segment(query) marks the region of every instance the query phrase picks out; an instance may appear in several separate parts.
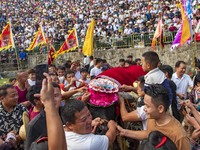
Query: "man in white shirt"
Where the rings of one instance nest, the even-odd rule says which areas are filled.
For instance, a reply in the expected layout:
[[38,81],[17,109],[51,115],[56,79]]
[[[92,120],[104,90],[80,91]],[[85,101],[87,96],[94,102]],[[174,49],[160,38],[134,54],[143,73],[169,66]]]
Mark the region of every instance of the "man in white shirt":
[[[177,100],[178,104],[181,100],[185,100],[187,97],[187,92],[188,88],[192,88],[193,87],[193,83],[189,75],[185,74],[186,68],[186,63],[183,61],[178,61],[177,63],[176,61],[175,67],[176,71],[172,76],[172,82],[173,80],[177,87],[176,93],[177,97]],[[178,109],[180,109],[180,106],[178,106]]]
[[116,137],[116,131],[117,125],[113,120],[109,121],[107,126],[108,130],[105,135],[96,135],[92,133],[94,133],[96,128],[99,124],[101,120],[102,119],[98,118],[92,121],[92,117],[89,110],[88,109],[82,101],[72,99],[67,101],[61,113],[62,119],[64,123],[65,127],[65,134],[67,145],[67,149],[70,150],[75,150],[79,149],[84,150],[107,150],[109,145],[113,143]]
[[101,68],[103,64],[103,60],[99,58],[97,58],[96,61],[95,67],[91,69],[90,74],[91,79],[95,78],[97,76],[101,73],[102,73],[102,72]]

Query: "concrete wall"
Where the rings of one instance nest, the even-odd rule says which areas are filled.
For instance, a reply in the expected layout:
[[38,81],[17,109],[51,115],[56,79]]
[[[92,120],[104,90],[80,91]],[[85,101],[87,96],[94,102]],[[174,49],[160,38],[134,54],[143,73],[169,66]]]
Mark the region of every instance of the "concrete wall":
[[[166,45],[164,49],[158,49],[158,47],[156,51],[159,55],[160,59],[163,64],[168,64],[172,66],[174,68],[175,63],[179,60],[182,60],[186,62],[188,66],[188,71],[191,71],[194,65],[193,61],[194,55],[196,52],[197,54],[196,49],[197,49],[194,44],[191,44],[191,45],[176,49],[172,51],[171,52],[170,47],[172,45]],[[141,58],[141,55],[145,52],[151,49],[149,48],[151,47],[145,47],[143,48],[134,48],[118,49],[98,50],[97,49],[94,53],[94,57],[97,57],[105,59],[113,66],[117,66],[118,64],[118,60],[121,58],[127,59],[125,58],[129,55],[133,55],[134,58]],[[55,63],[57,66],[60,65],[64,64],[67,60],[83,60],[83,54],[79,52],[70,52],[68,53],[63,54],[65,55],[60,56],[56,59]],[[42,54],[40,55],[33,55],[29,56],[29,68],[33,68],[36,64],[45,63],[47,62],[47,55]]]

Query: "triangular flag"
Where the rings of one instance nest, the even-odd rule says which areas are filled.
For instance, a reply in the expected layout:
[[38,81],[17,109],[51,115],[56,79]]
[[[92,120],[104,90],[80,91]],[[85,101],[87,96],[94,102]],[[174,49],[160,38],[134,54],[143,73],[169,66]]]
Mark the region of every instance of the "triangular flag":
[[45,38],[41,25],[38,29],[38,31],[37,31],[33,40],[29,47],[28,46],[27,50],[32,50],[36,47],[47,43]]
[[195,30],[195,39],[196,41],[200,41],[200,19]]
[[94,31],[95,21],[96,20],[92,19],[88,27],[85,39],[83,46],[82,51],[85,56],[92,56],[93,54],[93,35]]
[[74,27],[73,29],[69,31],[69,34],[65,41],[58,51],[57,51],[55,55],[54,54],[55,59],[60,55],[70,51],[74,50],[79,47],[78,40],[76,30]]
[[14,45],[13,37],[12,36],[12,31],[10,22],[9,22],[2,31],[1,35],[0,36],[0,51],[2,50],[6,50],[12,47],[12,48],[16,47]]
[[54,61],[54,57],[53,57],[56,51],[55,50],[53,46],[51,44],[50,49],[48,53],[48,65],[52,64]]
[[[157,39],[158,38],[162,35],[162,27],[163,23],[162,22],[162,17],[158,22],[156,30],[154,34],[154,37],[153,38],[151,48],[152,46],[152,50],[155,50],[155,47]],[[161,43],[161,42],[160,41],[160,43]]]

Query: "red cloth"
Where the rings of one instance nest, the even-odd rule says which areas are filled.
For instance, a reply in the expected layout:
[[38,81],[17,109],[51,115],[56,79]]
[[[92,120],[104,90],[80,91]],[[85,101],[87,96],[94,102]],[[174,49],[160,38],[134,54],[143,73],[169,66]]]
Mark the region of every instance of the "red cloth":
[[144,76],[146,74],[143,70],[141,66],[133,65],[134,66],[124,67],[120,67],[112,68],[103,72],[96,77],[105,77],[105,78],[107,77],[113,79],[117,81],[122,85],[124,84],[129,85],[133,85],[133,81],[134,83],[140,76]]
[[18,104],[22,103],[26,101],[27,101],[26,96],[27,92],[28,92],[26,88],[24,91],[20,90],[18,86],[15,86],[16,89],[18,93],[19,98],[18,99]]

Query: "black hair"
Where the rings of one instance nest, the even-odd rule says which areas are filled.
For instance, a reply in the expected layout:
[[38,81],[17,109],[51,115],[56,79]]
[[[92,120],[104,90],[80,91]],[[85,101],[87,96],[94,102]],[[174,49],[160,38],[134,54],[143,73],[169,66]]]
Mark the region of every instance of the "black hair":
[[125,63],[127,63],[131,65],[132,65],[132,62],[128,60],[125,60]]
[[36,106],[36,102],[35,104],[34,100],[40,100],[40,98],[34,96],[34,94],[39,94],[41,89],[42,88],[39,88],[34,85],[32,86],[31,86],[26,95],[26,97],[31,103],[32,104],[35,106]]
[[102,59],[103,64],[104,63],[107,63],[107,60],[106,59]]
[[138,79],[138,80],[140,83],[139,87],[140,85],[140,88],[143,88],[145,83],[145,81],[144,76],[140,76]]
[[99,62],[103,62],[104,61],[100,58],[96,58],[96,64],[101,63]]
[[80,71],[80,73],[84,72],[88,72],[86,68],[81,68]]
[[136,58],[135,61],[135,62],[140,61],[142,60],[140,58]]
[[173,68],[171,66],[167,65],[161,65],[160,67],[159,65],[159,68],[162,72],[166,73],[167,71],[169,78],[172,78],[173,70]]
[[75,117],[75,113],[78,112],[79,112],[85,108],[83,107],[86,107],[84,102],[79,100],[72,99],[68,100],[67,99],[65,106],[62,108],[61,113],[61,117],[64,125],[65,124],[68,122],[74,124],[76,119]]
[[58,70],[63,70],[64,72],[65,68],[66,67],[60,66],[59,67],[58,65],[57,70],[60,69]]
[[[149,135],[147,140],[143,140],[139,148],[139,150],[177,150],[176,146],[173,141],[162,133],[158,131],[152,131]],[[163,138],[166,138],[166,140],[161,146],[156,148],[156,146],[158,146],[163,140]]]
[[64,76],[66,78],[68,74],[75,74],[74,71],[70,70],[66,71],[66,72]]
[[185,65],[187,64],[183,61],[177,61],[175,65],[175,69],[176,68],[180,67],[181,64],[185,64]]
[[55,68],[57,67],[53,64],[48,65],[49,69],[51,67],[55,67]]
[[132,55],[128,55],[127,58],[133,58],[133,56]]
[[29,71],[28,69],[28,74],[31,74],[36,73],[35,69],[30,69]]
[[150,64],[150,66],[152,69],[157,68],[159,61],[160,63],[159,57],[157,53],[152,51],[149,51],[142,54],[142,57],[144,57],[146,62],[146,63]]
[[10,83],[15,80],[18,80],[15,78],[11,78],[9,79],[9,83]]
[[0,96],[3,96],[4,97],[8,94],[7,89],[12,88],[14,88],[14,86],[10,84],[5,84],[1,86],[0,87]]
[[8,141],[10,142],[6,142],[0,145],[0,150],[17,150],[17,149],[13,143],[14,142]]
[[170,104],[169,96],[168,92],[166,88],[160,84],[145,84],[144,89],[145,94],[146,94],[152,97],[152,104],[153,102],[156,106],[161,105],[163,105],[166,112],[169,108]]
[[92,60],[95,58],[92,56],[89,57],[91,61]]
[[66,62],[64,66],[66,67],[64,68],[70,68],[71,67],[71,63],[67,62]]
[[200,83],[200,73],[199,73],[195,76],[194,81],[194,86],[196,86],[199,81]]
[[52,72],[48,74],[50,75],[48,76],[58,76],[57,72]]
[[119,59],[119,62],[125,62],[125,59]]

